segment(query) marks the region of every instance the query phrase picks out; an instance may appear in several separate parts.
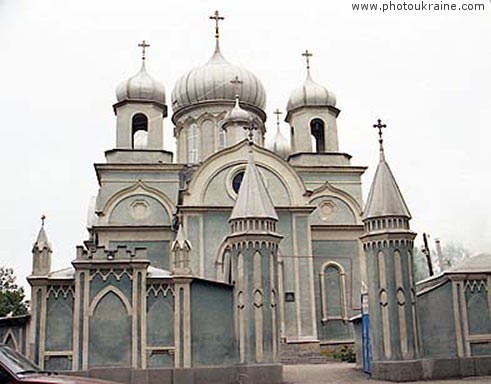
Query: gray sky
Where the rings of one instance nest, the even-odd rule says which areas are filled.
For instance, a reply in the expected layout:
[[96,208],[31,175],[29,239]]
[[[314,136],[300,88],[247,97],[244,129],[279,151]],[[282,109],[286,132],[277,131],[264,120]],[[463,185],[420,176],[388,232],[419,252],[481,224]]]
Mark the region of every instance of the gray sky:
[[[217,8],[226,18],[221,27],[222,54],[230,61],[248,68],[262,80],[268,95],[267,110],[270,135],[274,130],[274,108],[285,109],[290,92],[304,81],[305,67],[301,53],[307,48],[315,54],[311,62],[313,78],[336,93],[341,112],[338,122],[340,150],[352,154],[352,164],[370,166],[363,180],[366,197],[378,159],[377,134],[372,125],[379,116],[389,125],[385,133],[386,155],[413,216],[412,228],[420,234],[425,231],[447,243],[462,243],[474,252],[491,252],[491,132],[491,1],[483,0],[486,10],[471,12],[354,12],[350,0],[316,1],[155,1],[49,1],[0,0],[0,106],[2,145],[0,160],[2,175],[1,201],[2,205],[0,264],[14,267],[21,281],[31,270],[31,247],[39,229],[41,213],[46,213],[48,235],[54,246],[53,269],[66,267],[75,256],[75,245],[86,239],[87,206],[98,187],[92,163],[104,161],[103,152],[115,145],[114,89],[119,82],[136,73],[140,65],[140,51],[136,44],[144,38],[150,43],[147,66],[152,75],[165,83],[169,105],[172,88],[179,76],[189,69],[207,61],[213,50],[213,23],[207,18]],[[166,131],[166,149],[174,149],[171,120],[167,118],[164,123]],[[419,235],[415,245],[423,243]]]

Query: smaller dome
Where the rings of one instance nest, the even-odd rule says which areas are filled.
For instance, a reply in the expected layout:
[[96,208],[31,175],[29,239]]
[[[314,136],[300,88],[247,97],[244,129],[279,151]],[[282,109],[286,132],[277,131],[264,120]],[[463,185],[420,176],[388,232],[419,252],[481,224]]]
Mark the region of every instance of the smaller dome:
[[165,89],[163,84],[152,77],[146,70],[144,61],[143,60],[141,69],[138,73],[127,80],[120,83],[116,89],[116,95],[118,102],[126,100],[138,100],[153,101],[161,104],[165,104]]
[[240,123],[247,124],[251,122],[252,116],[249,112],[241,108],[239,101],[239,96],[235,96],[235,105],[225,116],[223,122],[224,126],[235,123],[240,125]]
[[291,152],[291,148],[289,140],[282,134],[279,126],[278,124],[277,129],[275,136],[267,148],[276,153],[284,159],[286,159]]
[[330,106],[334,107],[336,104],[336,96],[325,87],[317,83],[312,79],[309,71],[306,79],[303,85],[293,90],[287,104],[287,112],[301,107],[316,106]]

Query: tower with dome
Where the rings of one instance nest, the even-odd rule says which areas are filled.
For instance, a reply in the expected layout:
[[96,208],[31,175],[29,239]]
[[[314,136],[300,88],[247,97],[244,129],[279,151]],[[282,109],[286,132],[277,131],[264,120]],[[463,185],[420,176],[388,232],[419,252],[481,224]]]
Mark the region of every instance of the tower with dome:
[[[53,272],[48,259],[40,268],[40,246],[33,247],[34,266],[29,282],[32,288],[31,313],[22,344],[24,352],[45,369],[82,371],[95,376],[118,377],[127,382],[153,381],[158,374],[162,382],[182,382],[192,371],[196,378],[215,374],[232,382],[243,373],[257,378],[256,382],[281,383],[281,362],[318,362],[322,348],[354,344],[354,333],[349,319],[359,312],[360,281],[364,273],[363,254],[359,237],[363,234],[361,176],[367,167],[351,165],[351,156],[339,150],[336,120],[340,112],[333,91],[315,81],[310,67],[311,53],[306,51],[306,81],[291,93],[285,110],[269,111],[266,106],[266,91],[257,75],[227,60],[220,44],[219,23],[223,18],[217,13],[210,17],[215,23],[215,44],[210,58],[203,65],[186,71],[176,82],[169,101],[167,87],[151,75],[146,42],[141,42],[142,59],[140,72],[117,85],[114,111],[116,118],[116,145],[105,153],[106,162],[94,164],[100,189],[89,210],[88,239],[77,248],[71,267]],[[176,144],[175,152],[165,151],[164,130],[173,130]],[[281,132],[281,112],[289,126],[288,136]],[[272,143],[265,144],[266,130],[274,131]],[[52,257],[51,246],[43,250],[43,260]],[[48,244],[44,225],[41,239]]]

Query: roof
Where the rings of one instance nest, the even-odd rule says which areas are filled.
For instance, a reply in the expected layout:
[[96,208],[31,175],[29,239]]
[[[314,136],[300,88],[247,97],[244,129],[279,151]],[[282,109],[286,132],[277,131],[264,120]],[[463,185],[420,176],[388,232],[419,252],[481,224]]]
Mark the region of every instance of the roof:
[[391,170],[385,159],[383,149],[381,146],[380,159],[371,187],[363,214],[362,218],[363,220],[371,218],[390,216],[400,216],[409,218],[412,218],[406,204]]
[[457,265],[446,270],[444,273],[472,273],[487,272],[487,273],[491,272],[491,254],[480,254],[466,259]]
[[248,218],[268,218],[278,220],[278,217],[272,203],[261,176],[253,159],[252,150],[249,154],[247,166],[238,194],[237,199],[234,206],[229,220]]

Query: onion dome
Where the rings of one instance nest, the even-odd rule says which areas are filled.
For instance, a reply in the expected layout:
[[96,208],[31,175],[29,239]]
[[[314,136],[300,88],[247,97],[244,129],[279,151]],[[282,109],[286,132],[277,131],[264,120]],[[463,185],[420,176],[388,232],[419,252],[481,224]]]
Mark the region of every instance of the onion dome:
[[334,107],[336,104],[336,96],[325,87],[315,82],[312,78],[309,71],[306,79],[303,85],[297,88],[292,92],[287,105],[287,110],[291,111],[297,108],[315,106],[330,106]]
[[281,113],[278,109],[274,112],[277,116],[277,128],[276,133],[268,148],[272,151],[276,153],[283,158],[286,159],[291,152],[291,146],[289,140],[281,133],[279,117]]
[[[260,80],[251,72],[239,66],[230,63],[225,59],[220,51],[217,39],[216,49],[212,57],[205,65],[192,69],[183,75],[177,82],[172,93],[172,106],[175,113],[186,107],[206,102],[219,101],[233,101],[236,94],[240,97],[241,103],[248,104],[263,110],[266,102],[266,92]],[[237,87],[230,81],[237,77],[241,79],[240,87]]]
[[250,124],[252,116],[249,112],[245,110],[240,107],[239,98],[237,94],[235,100],[235,105],[225,116],[222,125],[225,126],[232,124]]
[[161,104],[165,104],[165,89],[163,84],[155,79],[147,72],[144,59],[143,58],[141,69],[137,74],[122,82],[118,86],[116,90],[116,95],[118,102],[129,100],[136,101],[134,100],[151,101]]
[[287,104],[287,111],[289,112],[295,109],[303,107],[322,106],[330,106],[335,107],[336,103],[336,98],[334,94],[325,87],[315,82],[312,78],[310,71],[310,63],[309,59],[313,54],[307,51],[301,55],[305,56],[307,63],[307,76],[303,85],[293,90]]

